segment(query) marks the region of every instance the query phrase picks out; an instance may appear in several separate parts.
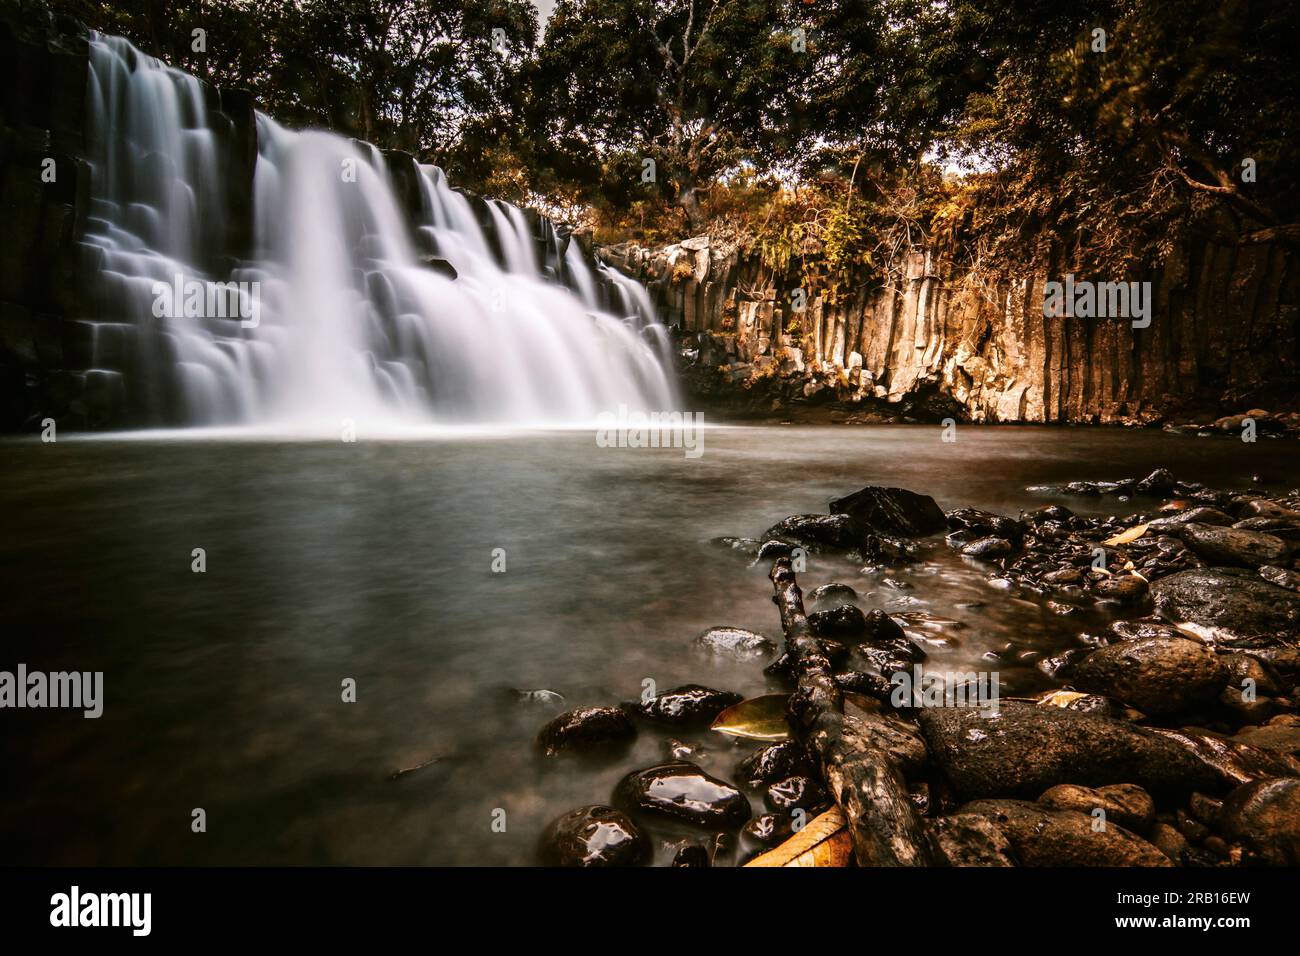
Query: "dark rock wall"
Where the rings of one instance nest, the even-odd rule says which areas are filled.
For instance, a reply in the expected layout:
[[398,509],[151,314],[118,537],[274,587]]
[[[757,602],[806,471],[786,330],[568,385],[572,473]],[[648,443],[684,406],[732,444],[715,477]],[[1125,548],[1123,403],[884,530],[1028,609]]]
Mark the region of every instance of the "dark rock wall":
[[1292,248],[1282,244],[1242,244],[1204,240],[1185,244],[1152,276],[1151,327],[1136,330],[1124,319],[1043,318],[1044,285],[1071,270],[1060,251],[1047,251],[1031,274],[1014,278],[993,270],[957,270],[942,257],[915,251],[884,289],[877,284],[833,305],[816,296],[798,313],[791,297],[799,275],[773,276],[752,257],[699,238],[653,250],[626,244],[601,250],[602,257],[647,283],[665,321],[687,330],[725,336],[732,382],[741,385],[771,369],[782,376],[816,374],[839,382],[840,395],[897,402],[928,389],[953,399],[973,421],[1147,423],[1194,411],[1231,412],[1254,406],[1296,408],[1300,392],[1300,278]]

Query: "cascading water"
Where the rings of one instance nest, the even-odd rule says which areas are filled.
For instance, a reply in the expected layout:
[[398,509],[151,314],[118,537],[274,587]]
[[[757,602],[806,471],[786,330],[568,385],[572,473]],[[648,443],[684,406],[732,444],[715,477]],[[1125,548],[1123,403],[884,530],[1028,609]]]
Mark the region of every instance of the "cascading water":
[[640,284],[599,263],[591,269],[574,242],[545,264],[524,212],[503,202],[486,203],[493,227],[484,231],[468,198],[453,190],[437,167],[417,166],[420,214],[411,224],[379,150],[323,131],[291,131],[258,113],[251,257],[231,261],[219,131],[228,118],[210,108],[206,89],[197,79],[146,56],[118,37],[92,37],[90,91],[94,147],[93,206],[85,240],[94,258],[96,318],[91,325],[91,375],[149,407],[158,423],[312,425],[334,430],[342,418],[366,427],[428,422],[587,423],[620,405],[649,412],[679,407],[668,369],[668,338]]

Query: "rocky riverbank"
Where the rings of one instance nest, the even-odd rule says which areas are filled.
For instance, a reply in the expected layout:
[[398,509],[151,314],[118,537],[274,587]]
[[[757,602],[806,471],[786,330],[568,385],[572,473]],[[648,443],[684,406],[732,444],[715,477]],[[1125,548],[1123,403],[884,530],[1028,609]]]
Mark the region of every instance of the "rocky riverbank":
[[[541,858],[550,865],[634,865],[659,857],[685,867],[749,862],[778,844],[795,850],[763,858],[809,862],[805,829],[824,845],[839,839],[841,851],[816,857],[842,866],[852,851],[863,861],[862,829],[892,818],[843,805],[842,768],[814,758],[805,718],[810,708],[833,708],[855,741],[873,751],[909,801],[906,829],[877,835],[902,846],[898,857],[952,865],[1300,866],[1300,489],[1283,494],[1209,488],[1159,470],[1143,478],[1027,488],[1028,498],[1084,496],[1114,503],[1111,517],[1085,517],[1058,503],[1039,504],[1011,517],[965,507],[944,512],[933,499],[900,489],[869,487],[831,502],[828,513],[792,515],[755,537],[721,539],[720,548],[798,574],[809,554],[833,554],[884,572],[949,547],[985,570],[991,597],[1035,601],[1062,617],[1101,610],[1110,623],[1036,664],[1059,687],[1031,698],[1000,697],[971,674],[942,675],[933,687],[914,687],[928,656],[918,632],[934,624],[923,614],[885,614],[843,582],[823,582],[808,591],[806,626],[817,642],[813,654],[835,681],[810,703],[805,679],[789,697],[796,672],[808,665],[807,637],[790,632],[791,616],[803,621],[803,595],[788,577],[784,581],[786,647],[746,630],[719,626],[696,638],[697,648],[765,666],[774,694],[752,699],[695,684],[650,694],[635,702],[568,711],[541,728],[537,744],[548,760],[613,761],[639,733],[663,738],[664,763],[630,769],[613,790],[554,820],[541,838]],[[747,741],[729,780],[707,772],[691,758],[722,735]],[[992,678],[1013,650],[986,654]]]

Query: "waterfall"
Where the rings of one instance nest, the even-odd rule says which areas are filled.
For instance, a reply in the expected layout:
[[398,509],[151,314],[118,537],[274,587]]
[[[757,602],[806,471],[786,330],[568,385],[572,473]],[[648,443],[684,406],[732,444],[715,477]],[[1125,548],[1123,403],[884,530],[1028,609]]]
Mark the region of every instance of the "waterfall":
[[453,189],[436,166],[416,165],[419,212],[404,207],[383,154],[372,146],[321,131],[294,131],[256,114],[257,158],[252,177],[252,248],[232,257],[222,132],[231,121],[211,105],[211,91],[194,78],[141,53],[121,38],[94,35],[91,43],[92,207],[84,240],[93,275],[88,374],[147,411],[152,424],[268,424],[336,430],[341,419],[368,428],[424,423],[585,424],[620,406],[646,411],[678,409],[665,331],[640,284],[602,264],[589,265],[574,241],[563,250],[554,229],[539,239],[524,211],[501,201],[481,203],[491,227],[485,230],[470,199]]

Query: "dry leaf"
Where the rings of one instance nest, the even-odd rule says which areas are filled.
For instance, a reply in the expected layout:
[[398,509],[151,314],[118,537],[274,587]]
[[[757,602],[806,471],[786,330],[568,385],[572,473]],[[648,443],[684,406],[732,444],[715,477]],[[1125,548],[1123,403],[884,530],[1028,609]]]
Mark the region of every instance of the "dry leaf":
[[1104,541],[1103,544],[1107,546],[1116,546],[1128,543],[1142,537],[1148,528],[1148,524],[1144,523],[1127,530]]
[[1073,691],[1058,690],[1044,693],[1037,701],[1039,706],[1053,706],[1061,708],[1067,707],[1075,701],[1087,696],[1087,694]]
[[745,865],[751,867],[848,867],[852,860],[852,842],[841,811],[836,807],[810,821],[804,828],[775,848],[757,857]]

